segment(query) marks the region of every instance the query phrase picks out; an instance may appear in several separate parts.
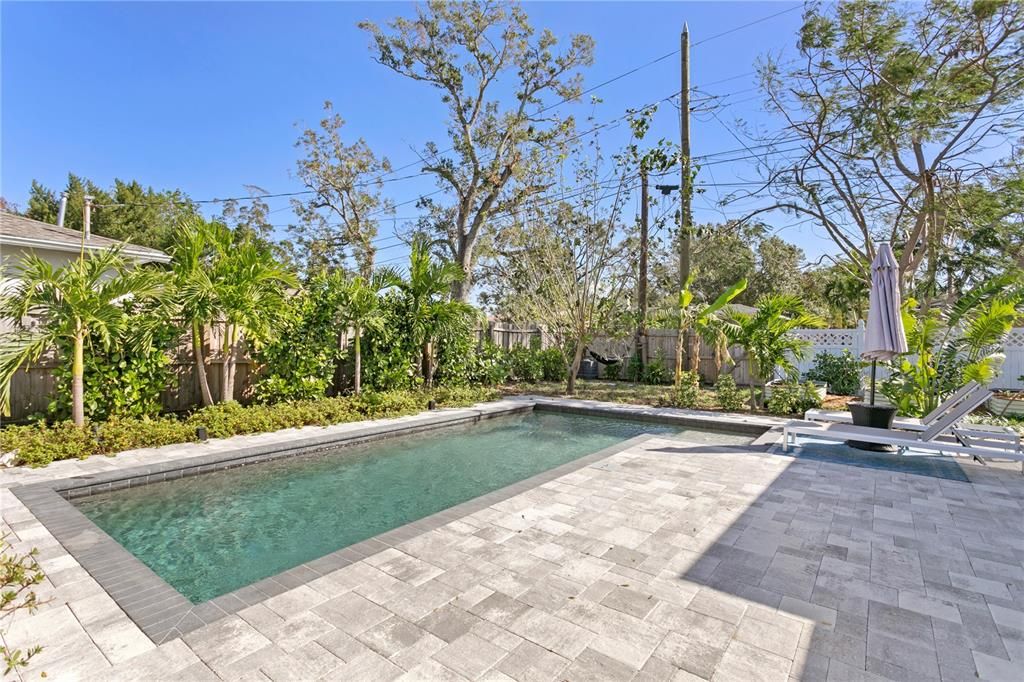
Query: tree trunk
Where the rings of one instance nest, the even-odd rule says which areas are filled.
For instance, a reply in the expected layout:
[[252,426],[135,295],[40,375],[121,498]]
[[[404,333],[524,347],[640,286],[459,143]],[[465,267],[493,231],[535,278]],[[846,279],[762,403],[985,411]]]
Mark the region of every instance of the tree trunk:
[[207,373],[203,347],[204,343],[204,335],[202,327],[198,321],[193,321],[192,330],[192,340],[196,374],[200,388],[203,406],[209,406],[213,404],[213,399],[209,384]]
[[229,326],[225,331],[225,356],[222,368],[222,402],[229,402],[234,400],[234,391],[236,344],[236,332],[234,326]]
[[575,394],[577,376],[583,356],[584,345],[581,341],[577,341],[572,363],[568,366],[567,383],[567,394],[571,396]]
[[684,344],[686,335],[686,331],[683,327],[680,320],[680,325],[677,330],[677,334],[675,352],[674,385],[677,389],[681,384],[682,375],[684,360]]
[[699,371],[700,343],[700,338],[694,330],[690,329],[685,333],[686,353],[686,369],[689,371]]
[[72,387],[72,419],[74,424],[79,427],[84,426],[85,421],[84,412],[84,332],[79,328],[74,339],[73,348]]
[[361,391],[361,348],[360,344],[361,336],[361,329],[357,324],[354,329],[355,336],[354,341],[354,394],[359,395]]
[[465,303],[469,303],[469,296],[472,286],[472,269],[473,249],[472,245],[468,243],[465,237],[460,239],[459,252],[456,259],[462,270],[463,274],[463,279],[452,284],[451,289],[451,296],[453,300],[459,301]]
[[426,388],[430,390],[433,386],[433,373],[432,350],[432,345],[431,341],[425,341],[422,350],[422,364],[421,368]]
[[749,383],[750,395],[750,406],[752,411],[756,411],[757,407],[756,394],[756,390],[755,381],[753,377]]
[[328,395],[333,396],[342,395],[344,389],[345,379],[345,369],[343,360],[340,356],[344,350],[347,339],[347,327],[338,331],[336,341],[336,345],[338,352],[338,356],[335,361],[332,380],[329,389]]

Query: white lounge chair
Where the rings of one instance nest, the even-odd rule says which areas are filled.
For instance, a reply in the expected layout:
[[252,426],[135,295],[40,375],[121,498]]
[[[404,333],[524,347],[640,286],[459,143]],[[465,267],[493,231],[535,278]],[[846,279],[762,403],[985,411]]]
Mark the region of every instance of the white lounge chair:
[[[967,399],[977,392],[984,389],[976,382],[970,381],[951,395],[930,413],[921,418],[897,416],[893,421],[892,428],[909,431],[924,431],[943,415],[963,400]],[[817,422],[852,423],[852,414],[848,411],[834,411],[814,409],[807,411],[804,416],[804,420]]]
[[798,420],[790,421],[783,426],[783,451],[788,451],[798,435],[835,440],[851,440],[896,446],[901,453],[908,449],[922,450],[939,454],[963,454],[979,458],[990,457],[1024,461],[1024,453],[1021,449],[1019,439],[1016,443],[995,439],[975,439],[966,444],[960,440],[940,439],[941,435],[949,429],[959,430],[958,422],[990,397],[990,391],[979,391],[973,393],[970,397],[962,400],[924,430],[915,432],[859,426],[841,423],[826,423]]

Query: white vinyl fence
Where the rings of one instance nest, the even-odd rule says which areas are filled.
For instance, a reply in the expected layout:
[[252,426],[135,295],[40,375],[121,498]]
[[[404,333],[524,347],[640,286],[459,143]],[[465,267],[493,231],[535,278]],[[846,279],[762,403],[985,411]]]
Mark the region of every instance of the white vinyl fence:
[[[860,355],[864,343],[865,329],[863,323],[859,323],[856,329],[805,329],[795,330],[794,334],[811,342],[811,346],[805,358],[797,363],[801,374],[807,372],[814,364],[814,356],[821,352],[838,355],[847,350],[856,357]],[[1019,379],[1024,373],[1024,328],[1013,328],[1004,345],[1005,360],[997,377],[990,388],[998,389],[1024,389],[1024,382]],[[885,371],[879,366],[879,377],[886,376]]]

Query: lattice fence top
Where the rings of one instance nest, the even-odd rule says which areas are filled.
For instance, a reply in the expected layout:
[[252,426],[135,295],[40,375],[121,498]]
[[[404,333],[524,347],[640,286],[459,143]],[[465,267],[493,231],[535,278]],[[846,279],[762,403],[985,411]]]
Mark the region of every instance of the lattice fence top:
[[793,335],[811,342],[816,346],[847,347],[852,349],[858,346],[863,332],[858,329],[799,329],[793,331]]
[[1004,348],[1024,348],[1024,328],[1015,328],[1011,330],[1004,343]]

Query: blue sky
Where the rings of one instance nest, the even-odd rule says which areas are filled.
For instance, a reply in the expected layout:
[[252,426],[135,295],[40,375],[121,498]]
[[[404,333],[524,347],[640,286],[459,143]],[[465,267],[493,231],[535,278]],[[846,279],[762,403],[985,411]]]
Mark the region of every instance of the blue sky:
[[[346,135],[363,138],[397,167],[416,160],[411,148],[433,139],[445,146],[443,109],[436,90],[400,77],[371,60],[367,36],[355,26],[363,18],[382,22],[398,14],[412,15],[410,3],[246,3],[28,3],[0,3],[2,30],[2,150],[0,154],[0,195],[24,206],[32,178],[59,189],[70,170],[107,187],[116,176],[160,188],[181,188],[195,200],[244,195],[247,183],[275,193],[302,189],[293,176],[299,125],[316,123],[327,98],[346,120]],[[729,130],[737,119],[770,127],[778,124],[763,115],[752,72],[757,58],[771,51],[792,55],[801,12],[797,3],[763,2],[529,2],[525,6],[535,26],[548,28],[563,38],[574,32],[590,33],[596,41],[596,64],[584,74],[590,87],[677,49],[682,22],[688,21],[693,42],[691,80],[702,92],[729,96],[717,117],[697,113],[691,126],[694,156],[742,148]],[[678,59],[671,57],[598,89],[598,122],[621,116],[625,109],[660,99],[680,89]],[[835,249],[809,225],[781,216],[774,224],[780,235],[804,248],[811,259]],[[697,182],[728,183],[754,178],[747,161],[705,167]],[[436,188],[429,177],[385,184],[386,195],[399,204]],[[655,119],[654,137],[679,135],[675,108],[665,103]],[[710,188],[694,201],[697,221],[722,219],[713,205],[721,188]],[[293,217],[286,198],[269,199],[275,224],[286,225]],[[402,258],[402,247],[382,239],[378,261]],[[793,10],[718,38],[720,33],[788,9]],[[561,110],[587,116],[589,105],[564,105]],[[622,124],[603,144],[625,140]],[[396,210],[400,218],[416,214],[411,203]],[[391,224],[381,225],[381,237],[391,234]]]

